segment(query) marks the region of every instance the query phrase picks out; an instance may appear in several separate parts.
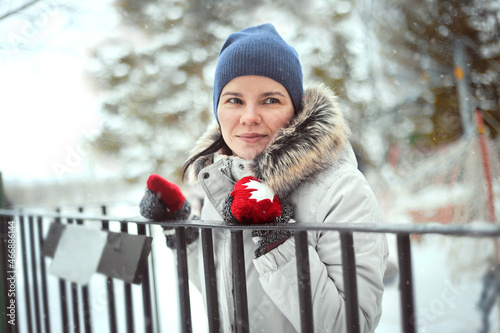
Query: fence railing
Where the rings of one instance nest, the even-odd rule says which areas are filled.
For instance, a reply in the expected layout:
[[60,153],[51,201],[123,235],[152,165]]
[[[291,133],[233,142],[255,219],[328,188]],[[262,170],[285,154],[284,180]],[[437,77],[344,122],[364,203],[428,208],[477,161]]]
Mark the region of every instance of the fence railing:
[[[87,215],[83,213],[68,214],[15,210],[0,210],[1,262],[0,300],[2,307],[2,332],[103,332],[107,327],[96,327],[89,304],[93,291],[91,286],[85,286],[59,279],[57,287],[48,284],[48,259],[42,253],[46,230],[51,223],[71,224],[98,223],[102,230],[110,230],[110,223],[119,224],[121,232],[142,235],[151,235],[151,225],[167,224],[176,228],[178,299],[178,308],[182,332],[192,332],[193,326],[190,299],[185,227],[199,228],[202,246],[206,295],[207,326],[210,332],[219,332],[221,328],[219,319],[212,233],[213,229],[230,229],[233,254],[233,271],[240,273],[233,276],[237,332],[248,332],[249,327],[246,280],[244,261],[243,235],[243,230],[260,229],[275,229],[280,227],[268,225],[228,225],[220,221],[202,221],[198,220],[169,222],[153,222],[138,218],[129,219],[118,216],[107,216],[104,205],[100,215]],[[467,237],[486,237],[495,238],[500,236],[500,227],[485,223],[462,225],[422,224],[349,224],[295,223],[286,227],[295,231],[300,310],[302,332],[314,332],[307,243],[307,231],[332,231],[340,234],[347,314],[346,319],[351,332],[359,332],[359,315],[357,293],[355,256],[353,245],[353,233],[380,233],[396,235],[398,253],[401,332],[416,332],[414,290],[411,249],[411,235],[434,234]],[[118,332],[121,326],[126,331],[160,332],[156,299],[158,288],[154,272],[155,266],[150,257],[140,286],[125,283],[109,276],[102,287],[105,291],[109,332]],[[141,323],[133,322],[138,308],[143,314]],[[125,314],[121,317],[117,315],[119,305]],[[60,305],[54,306],[49,300],[58,299]],[[19,273],[23,279],[15,278]],[[117,299],[124,300],[122,305]],[[140,296],[136,295],[140,287]],[[133,296],[132,287],[136,292]]]

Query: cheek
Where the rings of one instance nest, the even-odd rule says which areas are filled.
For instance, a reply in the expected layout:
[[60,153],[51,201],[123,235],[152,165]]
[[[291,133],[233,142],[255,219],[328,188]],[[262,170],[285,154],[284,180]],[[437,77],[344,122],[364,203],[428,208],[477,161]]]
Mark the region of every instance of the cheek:
[[231,143],[231,139],[230,132],[227,127],[221,127],[221,134],[223,139],[227,145],[230,145]]
[[219,109],[217,114],[220,126],[222,127],[230,122],[229,121],[228,113],[223,110]]
[[292,119],[294,114],[293,111],[292,112],[288,112],[274,119],[273,124],[273,131],[276,131],[288,125],[288,124],[291,120]]
[[233,127],[234,127],[235,117],[231,117],[230,113],[226,112],[219,112],[218,116],[219,122],[221,129],[222,134],[225,139],[228,138],[228,135]]

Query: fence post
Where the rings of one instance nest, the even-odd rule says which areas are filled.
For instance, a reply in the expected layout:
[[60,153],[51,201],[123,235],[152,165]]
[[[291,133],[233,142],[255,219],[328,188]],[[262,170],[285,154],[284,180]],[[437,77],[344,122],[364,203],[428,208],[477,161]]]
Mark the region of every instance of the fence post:
[[[106,281],[108,304],[109,324],[110,332],[117,332],[117,328],[115,303],[114,284],[113,278],[107,276]],[[103,230],[110,231],[109,224],[109,220],[102,220],[101,222]],[[107,209],[105,205],[101,205],[101,211],[103,216],[107,215]]]
[[[51,331],[50,326],[50,314],[48,301],[47,278],[45,259],[43,254],[40,250],[40,255],[39,260],[41,272],[42,293],[43,307],[43,313],[42,311],[44,321],[45,329],[47,333]],[[38,239],[39,249],[43,249],[43,230],[42,226],[43,226],[42,216],[38,216],[37,221],[38,233],[39,237]]]
[[[61,308],[62,328],[64,333],[65,333],[69,332],[70,326],[69,320],[68,305],[68,301],[66,283],[64,279],[59,279],[60,304]],[[61,218],[56,216],[55,223],[62,224]],[[58,214],[61,213],[61,209],[56,207],[56,211]]]
[[340,234],[342,253],[342,259],[343,275],[346,310],[346,316],[348,332],[355,333],[360,332],[359,317],[358,292],[357,287],[356,267],[353,237],[352,232],[342,232]]
[[[124,282],[125,302],[125,308],[127,327],[127,332],[134,332],[134,325],[133,308],[133,304],[131,284],[126,282]],[[128,233],[128,223],[126,222],[121,222],[121,232],[126,233]]]
[[399,277],[399,282],[401,305],[402,324],[403,332],[408,333],[412,333],[416,332],[416,319],[414,306],[413,287],[412,265],[410,239],[410,234],[398,234],[397,237],[398,259],[400,276]]
[[192,332],[192,322],[190,304],[188,271],[186,243],[185,228],[183,227],[176,227],[176,241],[177,263],[178,285],[180,305],[182,332],[187,333]]
[[[71,293],[73,310],[73,330],[78,333],[80,332],[79,307],[79,300],[78,285],[74,282],[70,282]],[[74,222],[72,218],[68,218],[67,221],[68,224],[73,224]]]
[[249,332],[249,323],[248,304],[247,293],[246,274],[243,238],[243,230],[236,230],[231,232],[232,263],[234,295],[236,328],[236,332],[241,333]]
[[31,257],[31,264],[32,284],[34,293],[33,297],[34,309],[35,320],[37,331],[41,331],[41,315],[39,299],[38,276],[37,271],[37,258],[35,246],[34,224],[35,224],[33,215],[28,215],[29,233],[29,238]]
[[207,311],[209,327],[209,332],[220,332],[220,322],[218,305],[217,281],[213,249],[213,236],[212,229],[208,228],[204,228],[200,230],[201,236],[203,255],[205,282],[206,295]]
[[[149,270],[150,264],[146,265],[144,274],[142,280],[142,290],[144,310],[144,317],[145,333],[153,333],[153,317],[152,304],[151,293],[150,274]],[[146,225],[142,223],[138,223],[137,228],[138,234],[146,236],[147,235],[146,230]]]
[[[91,320],[90,302],[89,297],[89,286],[85,285],[81,286],[80,290],[82,295],[83,311],[83,318],[85,330],[86,333],[92,333]],[[83,225],[83,220],[79,219],[75,222],[79,225]],[[83,207],[79,207],[78,210],[79,213],[83,213]]]
[[295,232],[295,242],[296,260],[297,270],[298,288],[300,308],[300,313],[301,331],[302,333],[314,331],[311,287],[310,278],[310,268],[308,252],[307,231],[302,230]]

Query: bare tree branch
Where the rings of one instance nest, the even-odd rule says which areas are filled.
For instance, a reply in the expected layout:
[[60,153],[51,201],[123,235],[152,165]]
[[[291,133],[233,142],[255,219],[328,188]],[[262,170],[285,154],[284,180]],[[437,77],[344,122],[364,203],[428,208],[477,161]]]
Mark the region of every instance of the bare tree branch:
[[18,8],[6,13],[1,16],[0,17],[0,21],[18,13],[32,6],[41,1],[42,0],[34,0],[30,2],[23,5]]

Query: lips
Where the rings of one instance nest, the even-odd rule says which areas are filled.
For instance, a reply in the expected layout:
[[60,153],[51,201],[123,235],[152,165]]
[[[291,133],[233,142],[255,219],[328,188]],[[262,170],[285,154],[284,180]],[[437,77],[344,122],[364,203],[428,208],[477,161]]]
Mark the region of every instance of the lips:
[[245,143],[255,143],[262,139],[266,137],[266,135],[258,133],[243,133],[236,136]]

